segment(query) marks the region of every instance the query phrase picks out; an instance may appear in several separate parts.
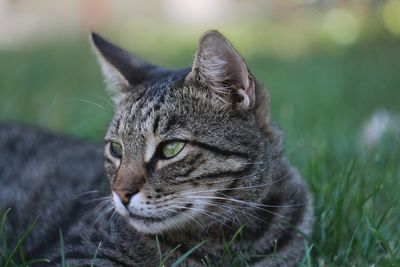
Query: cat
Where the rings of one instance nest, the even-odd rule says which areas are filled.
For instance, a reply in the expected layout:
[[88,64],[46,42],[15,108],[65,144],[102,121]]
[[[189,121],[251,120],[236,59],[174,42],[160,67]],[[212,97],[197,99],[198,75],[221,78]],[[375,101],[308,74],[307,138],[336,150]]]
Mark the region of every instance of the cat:
[[225,37],[216,31],[208,31],[200,39],[192,67],[179,70],[169,70],[149,63],[125,51],[95,33],[91,33],[91,43],[113,95],[116,111],[105,137],[104,153],[101,145],[76,140],[35,129],[4,124],[0,126],[0,211],[7,211],[6,232],[10,246],[15,245],[18,239],[36,218],[36,222],[26,240],[24,248],[27,259],[47,258],[48,263],[42,262],[38,266],[59,266],[63,260],[72,266],[168,266],[183,259],[179,266],[296,266],[304,255],[305,241],[311,236],[313,225],[312,198],[300,175],[282,155],[283,134],[270,120],[270,99],[266,90],[248,69],[246,63]]

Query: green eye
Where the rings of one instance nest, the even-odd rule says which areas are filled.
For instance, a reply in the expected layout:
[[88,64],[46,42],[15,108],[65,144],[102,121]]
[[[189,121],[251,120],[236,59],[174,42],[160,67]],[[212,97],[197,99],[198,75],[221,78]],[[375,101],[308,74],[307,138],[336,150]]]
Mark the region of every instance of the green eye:
[[110,151],[113,156],[118,158],[122,158],[123,151],[122,148],[121,144],[115,142],[111,142],[110,147]]
[[185,145],[185,142],[179,141],[173,141],[165,144],[162,149],[162,154],[166,159],[171,158],[177,155],[182,150]]

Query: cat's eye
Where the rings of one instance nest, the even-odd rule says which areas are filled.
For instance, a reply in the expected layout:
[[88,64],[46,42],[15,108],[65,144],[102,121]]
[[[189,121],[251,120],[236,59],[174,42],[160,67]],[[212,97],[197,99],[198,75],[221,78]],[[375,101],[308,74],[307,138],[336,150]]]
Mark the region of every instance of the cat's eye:
[[122,146],[122,145],[116,142],[111,142],[110,145],[110,151],[111,155],[117,158],[122,158],[123,151]]
[[185,145],[185,142],[181,141],[173,141],[166,143],[162,148],[162,156],[168,159],[176,156],[177,155],[178,155]]

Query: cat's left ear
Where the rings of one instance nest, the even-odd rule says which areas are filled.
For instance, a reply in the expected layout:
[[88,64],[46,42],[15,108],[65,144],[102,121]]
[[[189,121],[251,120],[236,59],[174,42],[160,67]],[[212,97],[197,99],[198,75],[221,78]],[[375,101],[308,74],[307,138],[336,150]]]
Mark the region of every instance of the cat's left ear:
[[238,106],[246,110],[251,109],[255,104],[255,85],[254,80],[248,69],[246,64],[239,54],[227,40],[217,31],[207,31],[200,39],[194,62],[192,67],[192,71],[188,74],[186,80],[190,82],[194,81],[199,82],[218,96],[222,100]]
[[145,61],[129,53],[123,49],[106,40],[94,32],[90,34],[93,49],[96,54],[104,75],[109,85],[114,92],[112,93],[123,93],[131,90],[133,86],[138,85],[151,75],[158,67],[148,63]]

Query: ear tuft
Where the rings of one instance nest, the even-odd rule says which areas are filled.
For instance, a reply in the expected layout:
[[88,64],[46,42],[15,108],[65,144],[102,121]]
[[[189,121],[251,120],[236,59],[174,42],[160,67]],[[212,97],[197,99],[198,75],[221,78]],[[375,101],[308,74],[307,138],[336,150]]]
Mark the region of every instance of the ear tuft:
[[92,47],[97,57],[103,73],[110,88],[115,93],[123,93],[129,91],[135,86],[141,83],[150,76],[153,71],[160,68],[148,63],[145,61],[131,54],[119,47],[108,41],[96,33],[92,32],[90,36]]
[[194,80],[202,84],[224,101],[241,107],[245,109],[251,108],[254,104],[255,87],[253,78],[249,72],[245,63],[239,54],[227,40],[218,31],[207,31],[200,39],[197,50],[191,73],[187,76],[187,80]]
[[97,57],[98,62],[100,66],[109,88],[112,93],[128,90],[129,86],[129,82],[113,64],[106,59],[111,55],[106,52],[113,48],[109,46],[112,44],[108,42],[96,33],[92,32],[90,35],[91,45],[92,43],[92,48],[94,52]]

